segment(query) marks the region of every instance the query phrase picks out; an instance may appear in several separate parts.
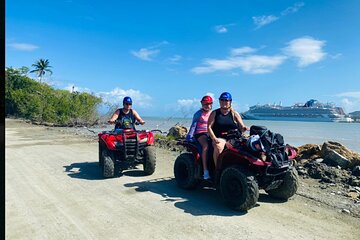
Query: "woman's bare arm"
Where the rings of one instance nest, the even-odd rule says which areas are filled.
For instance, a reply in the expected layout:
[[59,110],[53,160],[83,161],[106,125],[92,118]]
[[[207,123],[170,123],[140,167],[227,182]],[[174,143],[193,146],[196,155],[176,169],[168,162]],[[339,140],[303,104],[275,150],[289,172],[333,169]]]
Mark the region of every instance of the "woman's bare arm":
[[236,121],[239,125],[240,126],[242,131],[244,131],[248,130],[248,126],[247,128],[243,121],[239,113],[235,111],[234,114],[235,112],[235,117]]
[[219,141],[215,135],[212,129],[213,126],[215,122],[215,119],[216,111],[212,111],[209,117],[208,122],[208,133],[211,139],[216,143],[220,142]]

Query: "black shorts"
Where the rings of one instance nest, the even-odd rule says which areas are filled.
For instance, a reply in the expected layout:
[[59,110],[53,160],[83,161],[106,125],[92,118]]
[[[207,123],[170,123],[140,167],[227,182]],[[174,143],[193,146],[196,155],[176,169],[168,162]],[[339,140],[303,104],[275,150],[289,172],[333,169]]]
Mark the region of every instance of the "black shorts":
[[195,138],[198,142],[199,137],[203,136],[204,134],[208,139],[209,136],[207,132],[202,132],[204,133],[199,133],[194,135]]

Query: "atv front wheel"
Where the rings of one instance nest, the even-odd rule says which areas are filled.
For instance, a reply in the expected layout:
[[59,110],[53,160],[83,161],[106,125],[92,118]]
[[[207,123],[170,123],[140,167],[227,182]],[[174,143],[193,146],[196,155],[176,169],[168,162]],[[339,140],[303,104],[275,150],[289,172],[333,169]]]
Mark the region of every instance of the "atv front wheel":
[[193,155],[190,153],[181,153],[183,154],[179,155],[175,161],[174,168],[174,173],[177,184],[180,188],[187,189],[192,189],[196,187],[199,182],[199,181],[196,177],[196,166],[194,160],[195,162]]
[[144,161],[143,165],[144,169],[144,173],[147,175],[151,175],[154,173],[156,165],[156,154],[155,149],[153,146],[149,146],[144,149]]
[[103,155],[103,164],[102,169],[104,179],[105,178],[109,178],[114,177],[115,170],[115,166],[114,162],[111,157],[107,155]]
[[297,170],[293,166],[285,175],[282,183],[277,188],[265,191],[271,196],[279,199],[286,200],[287,200],[295,194],[297,190],[298,186],[298,175]]
[[256,203],[258,199],[259,195],[258,185],[254,177],[250,171],[243,167],[232,166],[227,168],[222,172],[220,180],[220,189],[223,199],[227,205],[231,208],[235,210],[246,211],[253,207]]

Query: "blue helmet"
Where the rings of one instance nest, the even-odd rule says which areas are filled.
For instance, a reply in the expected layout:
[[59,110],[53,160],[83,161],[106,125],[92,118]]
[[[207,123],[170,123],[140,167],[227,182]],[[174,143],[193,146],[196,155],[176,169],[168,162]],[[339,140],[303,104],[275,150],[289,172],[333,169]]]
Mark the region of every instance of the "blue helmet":
[[132,99],[130,97],[126,96],[125,98],[124,96],[123,103],[123,104],[128,103],[128,104],[132,104]]
[[227,100],[232,101],[232,97],[230,93],[226,92],[224,92],[220,95],[219,100]]

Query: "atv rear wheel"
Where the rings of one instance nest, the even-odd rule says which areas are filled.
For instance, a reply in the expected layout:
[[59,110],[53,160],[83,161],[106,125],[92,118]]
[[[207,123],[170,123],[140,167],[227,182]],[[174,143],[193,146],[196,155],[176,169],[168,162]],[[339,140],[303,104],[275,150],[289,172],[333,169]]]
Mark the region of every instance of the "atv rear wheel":
[[297,170],[293,166],[285,175],[282,183],[277,188],[265,191],[271,196],[279,199],[286,200],[287,200],[295,194],[297,190],[298,186],[298,175]]
[[174,173],[177,184],[180,188],[187,189],[192,189],[196,187],[199,182],[199,181],[196,177],[196,166],[195,164],[193,155],[190,153],[181,153],[183,154],[179,155],[175,161],[174,168]]
[[115,169],[115,165],[113,159],[109,156],[107,155],[103,155],[103,163],[102,170],[104,179],[105,178],[109,178],[114,177]]
[[144,169],[144,173],[147,175],[151,175],[154,173],[156,165],[156,152],[154,147],[153,146],[149,146],[144,149],[144,161],[143,165]]
[[107,153],[103,151],[106,151],[101,143],[99,143],[99,164],[102,168],[104,161],[104,155]]
[[220,189],[222,197],[226,204],[231,208],[235,210],[246,211],[253,207],[256,203],[258,199],[259,195],[258,185],[252,173],[247,169],[243,167],[234,166],[230,166],[223,171],[221,175],[220,182]]

